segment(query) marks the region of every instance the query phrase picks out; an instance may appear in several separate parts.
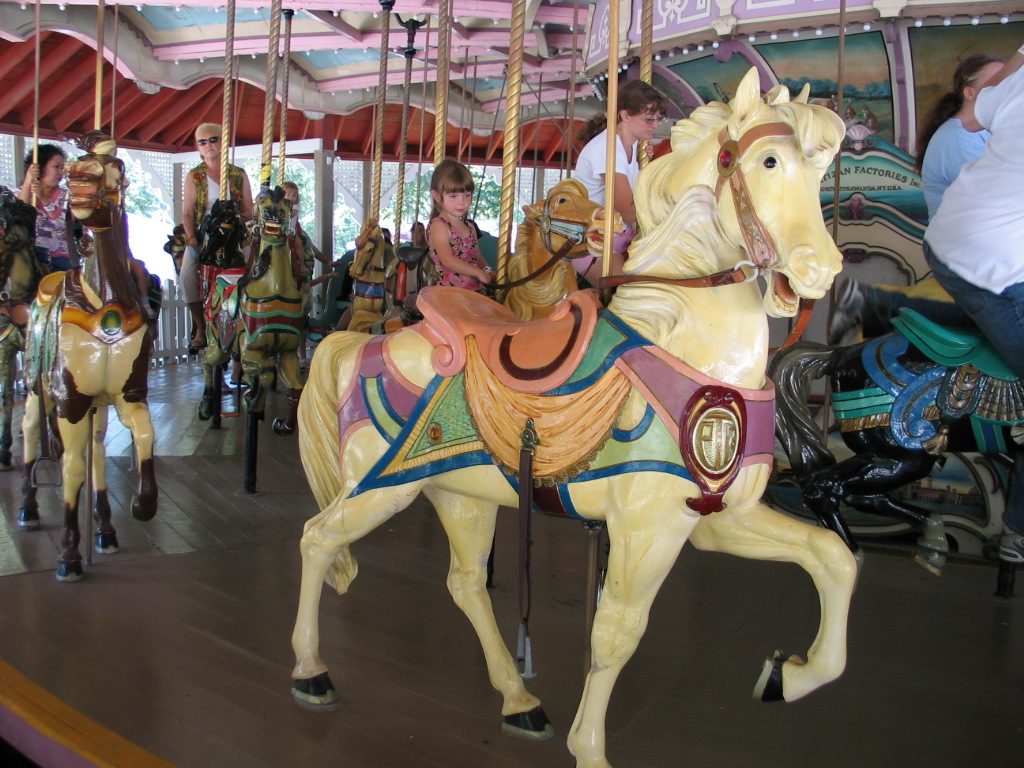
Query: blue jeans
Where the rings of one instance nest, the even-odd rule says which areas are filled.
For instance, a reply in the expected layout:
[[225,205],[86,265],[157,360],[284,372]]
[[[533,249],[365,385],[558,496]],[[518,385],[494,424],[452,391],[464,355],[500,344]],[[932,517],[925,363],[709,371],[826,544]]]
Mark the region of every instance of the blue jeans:
[[[972,320],[1015,372],[1024,379],[1024,283],[1017,283],[996,294],[973,284],[959,276],[936,257],[926,241],[924,247],[925,258],[938,281]],[[1024,451],[1018,450],[1014,455],[1014,464],[1011,472],[1006,511],[1003,518],[1004,524],[1016,532],[1024,534]]]
[[865,295],[865,304],[861,320],[864,338],[873,338],[893,332],[892,320],[901,308],[910,308],[930,320],[944,326],[958,328],[973,327],[974,323],[956,303],[945,301],[909,296],[903,292],[887,290],[868,285]]

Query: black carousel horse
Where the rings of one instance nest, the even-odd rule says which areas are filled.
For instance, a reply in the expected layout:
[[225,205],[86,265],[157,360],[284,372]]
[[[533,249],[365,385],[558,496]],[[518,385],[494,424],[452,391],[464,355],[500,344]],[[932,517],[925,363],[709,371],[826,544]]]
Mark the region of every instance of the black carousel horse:
[[[940,573],[949,550],[942,519],[921,507],[892,497],[891,492],[928,476],[949,450],[999,454],[1020,451],[1024,418],[1024,383],[992,348],[980,331],[944,328],[905,308],[893,322],[898,332],[852,346],[830,347],[803,341],[777,354],[768,371],[777,388],[776,434],[790,459],[794,478],[802,492],[804,504],[827,527],[839,534],[855,554],[861,551],[840,511],[843,503],[857,510],[900,520],[918,533],[916,560],[933,573]],[[839,462],[828,448],[808,401],[813,380],[831,377],[831,405],[842,439],[855,456]]]

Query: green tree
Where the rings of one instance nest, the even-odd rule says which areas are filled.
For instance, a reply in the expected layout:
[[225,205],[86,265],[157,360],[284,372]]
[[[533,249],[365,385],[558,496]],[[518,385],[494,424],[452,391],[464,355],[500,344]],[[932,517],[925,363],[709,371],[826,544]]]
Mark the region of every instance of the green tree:
[[141,164],[133,159],[129,158],[125,160],[126,172],[129,184],[125,194],[125,204],[127,212],[157,219],[170,219],[170,212],[168,207],[155,192],[153,183],[149,173],[144,171]]

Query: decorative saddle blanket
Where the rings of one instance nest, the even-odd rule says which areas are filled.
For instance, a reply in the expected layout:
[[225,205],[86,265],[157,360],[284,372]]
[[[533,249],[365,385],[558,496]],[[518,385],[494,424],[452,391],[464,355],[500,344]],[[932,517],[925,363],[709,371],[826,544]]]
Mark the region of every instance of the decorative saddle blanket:
[[[500,352],[511,326],[494,327],[494,334],[460,336],[461,318],[453,312],[447,331],[425,322],[412,327],[435,345],[434,366],[444,370],[422,392],[403,380],[388,356],[388,337],[375,337],[362,348],[356,383],[340,405],[339,422],[342,444],[355,428],[372,424],[391,447],[351,494],[412,481],[464,467],[493,464],[500,468],[516,490],[520,435],[527,418],[533,419],[540,441],[534,453],[535,506],[541,511],[578,517],[569,492],[570,484],[625,473],[655,470],[681,476],[698,484],[702,495],[687,502],[703,514],[722,509],[722,497],[742,466],[771,462],[774,439],[774,388],[770,384],[758,391],[731,388],[709,379],[650,343],[611,313],[603,310],[595,319],[578,361],[571,368],[549,367],[549,376],[561,382],[544,391],[530,392],[530,380],[511,377]],[[513,344],[510,349],[520,368],[537,369],[539,360],[532,360]],[[642,398],[641,406],[624,413],[629,396]],[[513,332],[525,344],[536,327]],[[574,324],[572,306],[560,312]],[[577,297],[570,305],[584,306],[590,299]]]
[[[861,353],[861,361],[867,374],[875,386],[848,392],[832,392],[832,408],[841,431],[856,431],[869,428],[888,426],[898,444],[909,450],[926,450],[925,443],[936,436],[940,421],[954,421],[969,415],[978,451],[1001,452],[1008,448],[1003,427],[1024,423],[1024,382],[1018,378],[998,378],[981,370],[975,363],[984,364],[987,371],[1009,372],[1002,360],[994,360],[975,344],[945,344],[946,351],[940,356],[949,362],[935,361],[936,338],[929,341],[918,332],[901,333],[881,337],[866,344]],[[911,342],[929,359],[923,362],[906,362]],[[954,358],[949,355],[954,349],[962,353]],[[922,350],[915,339],[919,339],[926,348]]]

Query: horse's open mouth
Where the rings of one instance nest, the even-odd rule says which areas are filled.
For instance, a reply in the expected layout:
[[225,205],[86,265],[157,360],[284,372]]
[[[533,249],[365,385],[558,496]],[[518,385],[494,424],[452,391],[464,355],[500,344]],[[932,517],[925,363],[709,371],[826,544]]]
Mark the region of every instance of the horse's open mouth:
[[769,272],[769,291],[775,311],[774,316],[781,317],[788,317],[796,314],[799,308],[800,298],[793,289],[787,276],[780,272]]

